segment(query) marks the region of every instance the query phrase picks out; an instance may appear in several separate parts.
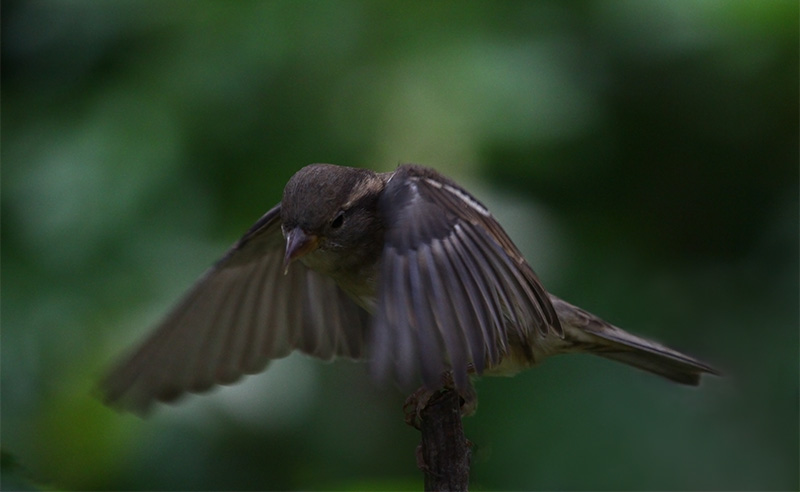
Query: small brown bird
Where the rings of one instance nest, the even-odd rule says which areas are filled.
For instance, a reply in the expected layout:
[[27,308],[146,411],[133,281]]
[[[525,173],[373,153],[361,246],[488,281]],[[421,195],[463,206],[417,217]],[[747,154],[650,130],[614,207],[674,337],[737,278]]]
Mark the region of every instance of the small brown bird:
[[406,385],[421,379],[427,388],[436,389],[446,374],[464,394],[470,390],[469,374],[511,374],[559,353],[588,352],[622,362],[683,384],[698,385],[702,373],[717,374],[710,366],[655,342],[636,337],[546,292],[530,266],[490,212],[465,189],[431,169],[405,164],[393,172],[380,174],[363,169],[316,164],[301,169],[287,182],[281,203],[269,211],[202,277],[143,343],[119,363],[100,384],[107,404],[144,414],[156,400],[170,402],[186,392],[201,392],[263,370],[270,361],[296,350],[325,360],[335,357],[369,358],[375,375]]

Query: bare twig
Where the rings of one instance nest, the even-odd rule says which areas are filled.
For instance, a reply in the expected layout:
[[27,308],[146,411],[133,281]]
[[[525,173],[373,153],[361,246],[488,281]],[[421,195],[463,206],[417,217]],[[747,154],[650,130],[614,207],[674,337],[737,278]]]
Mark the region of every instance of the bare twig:
[[423,438],[418,449],[418,463],[425,475],[425,491],[467,491],[469,480],[469,444],[464,435],[461,417],[461,401],[458,392],[448,387],[433,394],[427,402],[422,405],[419,411],[419,428]]

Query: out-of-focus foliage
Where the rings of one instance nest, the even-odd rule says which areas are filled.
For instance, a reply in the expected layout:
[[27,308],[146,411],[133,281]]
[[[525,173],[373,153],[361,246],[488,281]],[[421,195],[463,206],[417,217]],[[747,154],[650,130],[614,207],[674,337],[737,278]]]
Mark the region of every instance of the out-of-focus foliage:
[[648,1],[511,2],[247,1],[3,1],[2,47],[2,441],[35,483],[58,489],[420,489],[414,451],[419,434],[402,424],[402,393],[372,384],[363,365],[342,362],[328,365],[296,356],[275,363],[267,372],[230,388],[160,409],[148,420],[116,414],[92,397],[93,384],[111,360],[145,332],[203,269],[278,199],[288,177],[306,163],[325,162],[387,170],[406,160],[434,166],[467,185],[497,213],[549,289],[632,331],[658,338],[718,365],[726,374],[692,390],[589,356],[563,356],[513,378],[479,381],[480,409],[465,425],[474,444],[473,489],[798,490],[798,5],[796,1]]

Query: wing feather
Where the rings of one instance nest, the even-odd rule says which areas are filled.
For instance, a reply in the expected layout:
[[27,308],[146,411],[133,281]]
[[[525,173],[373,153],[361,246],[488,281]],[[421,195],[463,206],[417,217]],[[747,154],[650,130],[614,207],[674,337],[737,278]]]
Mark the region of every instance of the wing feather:
[[[414,309],[413,301],[409,284],[408,257],[399,257],[395,262],[395,268],[393,272],[393,283],[396,287],[398,306],[397,318],[391,320],[398,345],[397,356],[395,362],[396,369],[400,375],[402,384],[409,384],[414,376],[413,372],[405,370],[408,368],[415,369],[419,352],[416,340],[417,314]],[[407,322],[410,329],[404,329],[402,320],[403,316],[407,317]]]
[[424,383],[430,387],[438,385],[445,370],[443,355],[444,351],[440,334],[432,312],[433,307],[429,296],[430,292],[426,285],[426,272],[421,272],[421,264],[416,250],[408,252],[409,258],[407,265],[409,272],[408,281],[409,279],[413,311],[416,316],[414,322],[415,330],[421,362],[422,378]]
[[458,304],[463,304],[463,300],[458,296],[462,293],[457,289],[453,289],[449,294],[445,287],[439,270],[448,268],[449,262],[443,261],[437,264],[431,250],[439,243],[435,240],[431,247],[421,247],[419,251],[423,273],[423,278],[427,278],[427,284],[432,294],[433,305],[438,308],[432,310],[433,324],[439,328],[441,337],[446,350],[447,358],[453,371],[454,382],[459,387],[465,387],[468,383],[467,368],[470,358],[470,354],[464,332],[460,330],[454,330],[442,329],[450,324],[460,326],[457,310],[453,304],[453,300]]
[[455,249],[459,251],[459,258],[464,260],[467,274],[471,277],[471,283],[480,293],[479,303],[475,306],[479,310],[488,312],[489,322],[485,324],[479,324],[489,355],[489,365],[491,366],[499,362],[503,352],[502,341],[498,335],[500,327],[504,326],[499,298],[492,284],[492,279],[485,270],[481,268],[479,260],[475,258],[474,253],[464,242],[463,237],[458,237],[453,243]]
[[447,272],[443,288],[454,293],[452,304],[458,319],[458,326],[466,326],[471,322],[477,322],[479,329],[475,330],[466,330],[464,333],[469,350],[469,357],[477,374],[481,374],[485,367],[488,350],[483,334],[488,332],[489,318],[485,310],[478,308],[480,296],[460,261],[456,251],[446,240],[440,250],[434,252],[439,257],[447,260],[442,262],[441,267]]
[[273,278],[274,272],[278,267],[277,263],[273,261],[267,261],[267,258],[262,258],[255,276],[257,281],[252,290],[253,302],[249,312],[247,346],[241,362],[241,366],[246,375],[262,371],[269,362],[269,358],[264,349],[265,341],[272,330],[259,329],[264,324],[271,326],[268,315],[264,312],[266,308],[270,284],[269,279]]
[[273,359],[285,356],[295,349],[326,359],[336,356],[361,357],[365,352],[365,336],[370,317],[330,279],[308,269],[300,263],[293,264],[287,275],[283,274],[284,241],[280,229],[280,204],[268,212],[230,249],[226,255],[204,274],[139,347],[120,362],[101,383],[100,388],[108,404],[141,413],[147,412],[154,401],[172,401],[187,392],[202,392],[216,385],[233,383],[243,375],[260,371]]
[[440,384],[442,372],[451,371],[458,389],[468,388],[468,371],[482,372],[484,368],[498,365],[509,350],[509,340],[528,340],[537,330],[543,334],[559,333],[561,329],[558,319],[537,278],[506,234],[483,205],[457,185],[431,170],[415,166],[401,166],[388,182],[379,202],[379,212],[385,224],[385,241],[377,300],[377,313],[373,328],[373,366],[377,374],[385,376],[389,368],[387,358],[393,361],[392,368],[398,381],[411,381],[418,373],[425,385],[434,387]]

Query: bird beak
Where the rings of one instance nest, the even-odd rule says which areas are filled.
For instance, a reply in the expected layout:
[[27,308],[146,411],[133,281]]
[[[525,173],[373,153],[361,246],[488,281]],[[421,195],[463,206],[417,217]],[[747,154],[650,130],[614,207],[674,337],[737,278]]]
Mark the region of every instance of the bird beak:
[[318,236],[312,234],[308,234],[298,227],[297,227],[286,233],[286,247],[283,265],[284,270],[284,274],[288,273],[288,269],[291,262],[315,250],[318,246],[319,240]]

